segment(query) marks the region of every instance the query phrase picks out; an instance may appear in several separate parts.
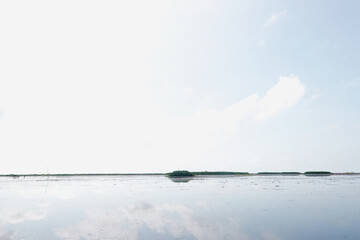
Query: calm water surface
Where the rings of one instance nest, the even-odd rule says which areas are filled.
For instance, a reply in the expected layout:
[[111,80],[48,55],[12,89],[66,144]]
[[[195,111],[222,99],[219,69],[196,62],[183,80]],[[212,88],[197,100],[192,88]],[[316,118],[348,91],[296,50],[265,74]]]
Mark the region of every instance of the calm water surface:
[[337,176],[317,177],[295,176],[264,176],[195,178],[188,182],[174,182],[163,176],[117,176],[115,177],[55,177],[0,178],[0,239],[67,239],[71,240],[100,239],[142,239],[146,240],[159,239],[182,239],[221,240],[225,239],[250,240],[314,239],[318,240],[345,239],[360,239],[360,176]]

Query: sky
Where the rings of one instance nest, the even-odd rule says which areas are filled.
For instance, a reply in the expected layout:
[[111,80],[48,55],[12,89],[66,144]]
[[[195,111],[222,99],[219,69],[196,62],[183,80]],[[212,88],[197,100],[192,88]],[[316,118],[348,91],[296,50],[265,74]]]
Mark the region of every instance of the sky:
[[263,171],[295,171],[324,170],[336,172],[360,172],[360,27],[360,2],[355,0],[344,1],[320,0],[297,1],[233,0],[218,1],[210,0],[97,1],[93,0],[33,1],[0,1],[0,173],[130,173],[168,172],[179,169],[186,169],[191,171],[212,170],[256,172]]

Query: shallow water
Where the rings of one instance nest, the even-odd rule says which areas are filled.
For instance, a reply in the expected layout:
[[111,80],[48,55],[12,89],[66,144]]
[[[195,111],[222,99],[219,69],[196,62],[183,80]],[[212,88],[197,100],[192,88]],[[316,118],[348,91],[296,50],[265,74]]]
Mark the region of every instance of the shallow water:
[[40,177],[0,178],[0,239],[32,239],[36,240],[63,239],[75,240],[94,239],[167,239],[202,239],[206,240],[235,239],[253,240],[310,239],[322,240],[341,239],[360,239],[360,176],[337,176],[317,177],[295,176],[253,176],[231,177],[200,177],[187,182],[174,182],[163,176],[104,176],[100,177]]

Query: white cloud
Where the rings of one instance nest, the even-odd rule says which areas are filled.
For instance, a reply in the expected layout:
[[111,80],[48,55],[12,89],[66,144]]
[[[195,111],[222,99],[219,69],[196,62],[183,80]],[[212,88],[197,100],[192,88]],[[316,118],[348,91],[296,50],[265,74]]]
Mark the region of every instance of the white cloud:
[[203,98],[202,103],[201,101],[201,105],[205,106],[209,104],[213,103],[214,99],[214,96],[210,94],[206,94]]
[[[281,76],[276,84],[268,91],[264,97],[259,98],[258,94],[253,94],[246,98],[228,107],[222,111],[209,110],[207,111],[201,111],[195,116],[205,122],[209,119],[213,119],[214,123],[211,128],[216,129],[220,128],[233,129],[238,125],[240,121],[246,118],[250,118],[263,121],[271,118],[285,110],[297,104],[299,100],[303,97],[305,91],[305,87],[297,77],[285,77]],[[218,125],[218,127],[214,126]]]
[[265,21],[264,28],[269,28],[273,26],[283,17],[287,14],[287,11],[286,10],[275,14],[274,14],[271,16]]
[[187,87],[183,90],[183,94],[185,98],[186,98],[193,94],[193,88],[191,87]]
[[356,88],[360,87],[360,80],[352,80],[354,81],[350,81],[345,84],[345,88]]
[[316,100],[320,97],[320,94],[313,94],[310,98],[306,100],[307,105],[308,104],[312,104],[311,103]]
[[265,45],[266,44],[266,40],[262,39],[258,41],[258,45],[261,47]]
[[325,124],[323,127],[324,130],[327,131],[331,131],[337,128],[338,126],[338,124],[334,123],[327,123],[329,124]]
[[295,105],[303,96],[305,92],[305,87],[300,81],[297,77],[280,77],[280,79],[276,85],[270,89],[267,93],[263,98],[259,100],[259,111],[255,114],[255,119],[260,120],[264,120],[270,118],[280,112]]
[[[171,159],[173,164],[180,168],[189,169],[203,168],[205,165],[209,167],[207,160],[213,158],[216,151],[220,148],[221,144],[229,139],[238,133],[241,126],[248,121],[254,121],[260,123],[263,121],[269,120],[291,107],[295,106],[304,94],[305,88],[297,77],[280,77],[279,81],[267,93],[262,99],[257,94],[253,94],[246,98],[222,110],[208,109],[202,109],[197,111],[194,115],[186,117],[180,116],[167,119],[162,122],[161,127],[161,131],[157,131],[156,138],[151,138],[152,144],[145,152],[143,157],[163,159],[162,164],[166,163],[165,159]],[[217,166],[221,163],[215,163]]]
[[[49,173],[64,172],[117,172],[168,171],[176,167],[194,169],[209,165],[205,160],[214,158],[214,152],[231,136],[238,133],[239,128],[246,119],[253,121],[264,121],[272,118],[296,104],[304,94],[304,86],[297,77],[280,77],[279,81],[261,99],[258,94],[254,94],[233,104],[222,110],[212,109],[200,109],[192,115],[165,115],[159,109],[150,90],[145,88],[141,81],[124,82],[112,80],[94,81],[89,83],[74,79],[55,84],[57,88],[55,92],[48,86],[46,91],[39,91],[35,97],[29,89],[36,90],[36,86],[48,83],[40,81],[24,82],[24,91],[15,91],[17,83],[11,83],[4,89],[15,88],[2,94],[8,98],[6,110],[6,116],[0,124],[0,142],[3,149],[0,153],[1,159],[7,159],[5,173],[14,172],[40,172],[49,167]],[[27,101],[18,101],[18,99],[27,99]]]
[[201,110],[196,113],[191,121],[198,124],[195,129],[207,128],[210,131],[216,132],[221,131],[230,132],[234,132],[241,121],[247,118],[261,121],[268,120],[279,114],[287,109],[296,105],[303,96],[305,92],[305,87],[296,76],[288,77],[281,76],[276,84],[268,91],[264,97],[260,98],[258,94],[253,94],[246,98],[235,103],[221,111],[212,109],[206,110]]

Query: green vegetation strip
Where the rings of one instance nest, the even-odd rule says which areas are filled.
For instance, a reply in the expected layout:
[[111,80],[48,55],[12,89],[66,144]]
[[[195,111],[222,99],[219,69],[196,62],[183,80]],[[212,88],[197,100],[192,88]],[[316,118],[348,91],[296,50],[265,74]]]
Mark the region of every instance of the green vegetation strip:
[[331,175],[332,173],[328,171],[309,171],[304,173],[306,175]]
[[256,173],[240,172],[215,171],[204,171],[192,172],[185,170],[178,170],[167,174],[161,173],[91,173],[69,174],[0,174],[0,177],[11,177],[15,178],[22,177],[61,177],[84,176],[148,176],[161,175],[165,175],[169,177],[182,177],[205,176],[215,176],[230,175],[237,176],[246,175],[250,176],[263,175],[289,175],[287,176],[296,175],[317,176],[340,175],[356,175],[360,174],[360,173],[349,172],[345,173],[332,173],[328,171],[308,171],[304,173],[296,172],[260,172]]
[[170,173],[167,174],[167,176],[172,177],[190,177],[194,176],[194,174],[188,171],[184,170],[177,170],[179,171],[174,171]]
[[163,173],[82,173],[78,174],[0,174],[0,177],[15,177],[13,178],[20,177],[64,177],[83,176],[149,176],[162,175],[166,175]]
[[259,172],[258,175],[299,175],[302,173],[298,172]]
[[186,170],[177,170],[167,174],[165,174],[169,177],[182,177],[203,176],[212,176],[231,175],[235,175],[233,176],[242,175],[283,175],[288,176],[297,175],[301,175],[303,174],[309,176],[321,175],[323,176],[328,175],[332,175],[332,173],[327,171],[309,171],[304,173],[298,172],[260,172],[255,174],[251,174],[247,172],[237,172],[217,171],[208,171],[194,172],[190,172]]
[[178,170],[167,174],[167,176],[172,177],[189,177],[201,175],[203,176],[206,175],[213,175],[211,176],[218,175],[249,175],[249,173],[245,172],[235,172],[217,171],[208,171],[194,172],[190,172],[186,170]]
[[201,171],[203,172],[191,172],[195,175],[249,175],[249,173],[247,172],[234,172],[218,171],[209,171],[211,172],[205,171]]

